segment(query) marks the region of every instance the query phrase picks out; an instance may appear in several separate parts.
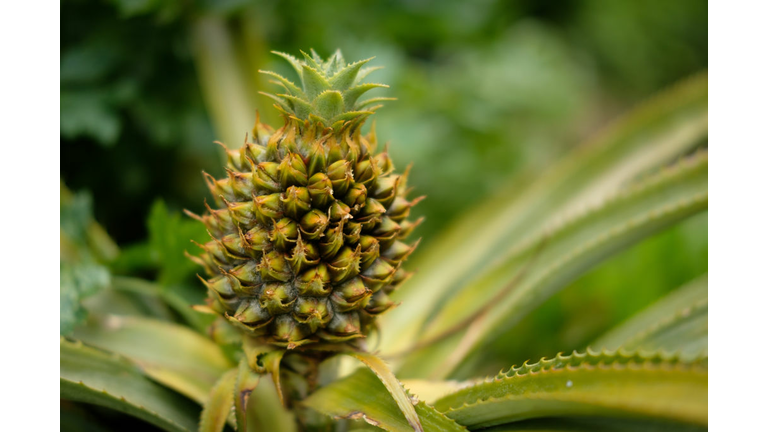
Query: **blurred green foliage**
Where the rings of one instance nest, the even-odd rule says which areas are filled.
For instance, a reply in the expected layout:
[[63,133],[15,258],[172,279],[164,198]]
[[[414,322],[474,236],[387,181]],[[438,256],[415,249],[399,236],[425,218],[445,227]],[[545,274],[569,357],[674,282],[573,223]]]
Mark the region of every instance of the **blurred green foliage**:
[[[251,124],[242,124],[241,130],[223,130],[221,108],[214,99],[217,82],[199,67],[207,51],[231,55],[231,64],[213,64],[212,71],[228,69],[243,79],[236,93],[274,125],[280,122],[269,100],[256,94],[270,86],[257,69],[272,69],[294,79],[292,72],[268,51],[272,49],[293,53],[313,47],[323,56],[340,47],[348,60],[378,56],[371,64],[388,66],[370,77],[392,87],[377,94],[398,97],[375,115],[380,142],[389,142],[390,154],[399,168],[414,162],[409,185],[428,197],[413,212],[427,217],[417,233],[428,243],[456,216],[523,171],[535,175],[610,120],[663,87],[707,67],[707,3],[702,0],[667,0],[468,1],[265,1],[65,0],[61,6],[61,177],[72,189],[93,195],[93,214],[123,249],[111,266],[114,273],[146,276],[192,304],[205,293],[194,281],[195,267],[183,257],[184,250],[195,251],[189,240],[206,241],[203,226],[181,215],[183,207],[201,214],[207,191],[199,171],[223,174],[221,152],[212,140],[244,136]],[[707,269],[707,220],[703,215],[621,253],[550,300],[493,345],[473,375],[550,354],[552,350],[582,348],[605,330]],[[79,267],[62,267],[62,331],[82,318],[78,299],[105,286],[103,260],[94,259]],[[62,233],[76,239],[90,217],[87,195],[79,194],[61,210]]]
[[148,237],[147,241],[131,245],[123,250],[118,260],[114,263],[113,267],[117,272],[126,274],[147,273],[157,273],[148,275],[159,284],[165,286],[183,283],[189,279],[190,274],[194,274],[198,267],[183,254],[189,247],[192,240],[202,244],[209,240],[204,226],[198,222],[187,217],[178,212],[169,211],[165,203],[161,200],[156,200],[152,206],[147,221]]
[[412,186],[429,197],[417,210],[429,219],[420,230],[426,241],[457,213],[490,192],[498,183],[520,169],[539,170],[616,114],[660,88],[707,66],[706,30],[707,10],[706,1],[620,1],[572,0],[556,2],[516,1],[341,1],[335,2],[265,1],[101,1],[69,0],[62,3],[61,112],[62,176],[75,190],[86,188],[95,195],[96,215],[119,242],[137,241],[147,236],[143,221],[156,197],[163,197],[171,209],[202,210],[201,199],[206,194],[199,170],[222,174],[217,148],[210,143],[225,136],[243,136],[250,126],[244,124],[241,131],[214,131],[201,91],[206,84],[194,66],[199,52],[191,37],[202,22],[220,25],[234,50],[249,102],[274,123],[278,121],[268,99],[255,95],[270,86],[256,69],[274,69],[292,76],[269,49],[291,52],[313,47],[323,55],[340,46],[349,59],[378,56],[374,63],[388,66],[372,77],[393,87],[381,94],[399,97],[379,112],[377,129],[400,167],[413,161]]
[[568,354],[574,350],[583,350],[604,333],[645,308],[664,295],[707,272],[708,255],[707,214],[704,213],[648,239],[610,259],[549,299],[512,329],[499,336],[496,342],[483,353],[483,359],[475,358],[463,365],[457,376],[466,379],[480,375],[491,375],[512,364],[520,365],[527,360],[551,356],[554,350]]
[[82,323],[88,314],[81,304],[82,300],[108,287],[110,283],[110,273],[104,263],[115,258],[118,252],[116,246],[97,223],[93,220],[91,196],[85,192],[73,194],[61,183],[60,190],[60,335],[69,334],[77,324]]

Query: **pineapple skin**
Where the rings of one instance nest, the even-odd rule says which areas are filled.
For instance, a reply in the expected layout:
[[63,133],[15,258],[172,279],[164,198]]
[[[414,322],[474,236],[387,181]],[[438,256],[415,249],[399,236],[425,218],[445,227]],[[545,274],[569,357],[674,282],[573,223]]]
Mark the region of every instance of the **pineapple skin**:
[[361,133],[362,124],[379,107],[371,105],[384,98],[356,101],[366,90],[384,85],[358,83],[369,71],[360,69],[368,60],[347,65],[338,51],[325,62],[314,52],[303,61],[278,52],[294,66],[301,80],[301,87],[269,71],[286,93],[271,96],[278,102],[275,107],[284,113],[285,125],[276,131],[257,120],[248,142],[238,150],[227,150],[226,178],[218,179],[203,173],[215,203],[203,216],[191,215],[205,224],[212,240],[200,246],[204,253],[192,259],[203,267],[207,277],[199,277],[208,289],[207,305],[244,333],[269,345],[291,348],[314,343],[342,343],[366,336],[375,326],[375,316],[394,306],[388,295],[410,276],[401,265],[418,245],[404,242],[420,221],[408,221],[410,210],[421,198],[407,200],[407,172],[398,175],[386,151],[378,153],[374,125],[366,136]]

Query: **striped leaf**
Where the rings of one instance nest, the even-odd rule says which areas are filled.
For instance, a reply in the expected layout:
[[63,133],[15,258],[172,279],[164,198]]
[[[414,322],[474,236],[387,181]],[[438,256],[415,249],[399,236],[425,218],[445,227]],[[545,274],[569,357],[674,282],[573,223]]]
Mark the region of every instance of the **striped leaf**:
[[[360,369],[348,377],[337,381],[317,391],[304,401],[305,405],[319,412],[338,418],[363,419],[370,424],[389,431],[413,431],[414,427],[408,422],[400,409],[380,379],[370,369]],[[422,401],[412,404],[425,431],[461,431],[466,429],[444,416]],[[410,399],[407,403],[413,403]]]
[[530,419],[567,417],[571,416],[616,419],[653,419],[702,426],[707,424],[707,395],[708,385],[706,360],[685,363],[671,356],[608,352],[596,353],[588,352],[566,356],[559,355],[554,358],[515,368],[477,385],[460,390],[437,401],[435,407],[457,422],[473,429],[517,422]]
[[71,342],[62,338],[60,344],[60,395],[62,399],[99,405],[137,417],[165,430],[172,431],[192,431],[197,429],[197,421],[200,411],[198,406],[191,401],[176,393],[155,383],[142,373],[140,369],[127,359],[86,346],[79,342]]
[[590,345],[594,348],[617,349],[621,347],[632,350],[661,350],[675,353],[682,358],[694,358],[707,355],[708,337],[708,285],[707,274],[674,291],[609,332]]
[[219,347],[209,339],[186,327],[171,323],[146,318],[110,315],[91,321],[89,325],[78,329],[74,336],[87,343],[126,356],[142,368],[145,374],[157,381],[181,393],[202,404],[208,397],[209,391],[223,373],[234,366],[224,355]]
[[397,379],[385,362],[378,357],[372,354],[360,352],[348,352],[347,354],[365,364],[376,376],[381,382],[389,393],[411,428],[416,431],[423,432],[423,427],[410,398],[404,390],[401,383]]
[[381,351],[385,355],[409,351],[419,338],[429,317],[439,310],[442,301],[467,287],[471,282],[487,275],[498,263],[499,259],[545,235],[555,226],[586,208],[594,207],[623,188],[627,182],[648,171],[666,163],[700,143],[707,136],[707,78],[706,73],[681,84],[642,105],[542,174],[536,174],[536,178],[520,177],[462,217],[420,253],[420,260],[412,264],[420,271],[392,297],[403,304],[382,318],[382,328],[387,330],[382,334]]
[[599,205],[552,228],[541,235],[521,244],[506,255],[497,258],[494,266],[453,295],[422,333],[421,339],[437,341],[410,355],[401,371],[402,377],[427,376],[437,380],[446,376],[470,354],[496,335],[512,326],[539,304],[580,275],[616,252],[707,208],[707,153],[703,152],[683,160],[641,181],[636,182],[608,197]]

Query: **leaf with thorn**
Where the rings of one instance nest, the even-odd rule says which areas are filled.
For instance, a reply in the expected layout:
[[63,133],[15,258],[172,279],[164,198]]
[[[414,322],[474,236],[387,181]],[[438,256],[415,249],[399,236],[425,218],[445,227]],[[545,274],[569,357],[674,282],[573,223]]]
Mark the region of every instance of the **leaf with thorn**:
[[474,429],[546,417],[582,417],[622,419],[649,418],[702,426],[707,424],[707,360],[683,362],[677,358],[659,354],[643,354],[635,352],[607,352],[594,353],[589,351],[568,356],[561,355],[532,364],[525,364],[475,385],[462,389],[435,402],[435,407],[447,416],[468,427]]
[[[318,390],[305,400],[303,404],[317,411],[336,418],[361,419],[370,424],[389,431],[408,431],[419,430],[417,426],[407,421],[401,409],[376,373],[369,369],[364,368],[343,379],[334,382]],[[410,405],[419,421],[424,431],[466,431],[464,427],[446,417],[424,402],[413,399],[404,392],[405,403]]]
[[74,342],[60,338],[60,395],[61,399],[98,405],[116,410],[136,417],[169,431],[191,431],[196,429],[199,407],[191,401],[176,393],[156,383],[144,375],[138,367],[126,359],[113,354],[88,347],[79,342]]

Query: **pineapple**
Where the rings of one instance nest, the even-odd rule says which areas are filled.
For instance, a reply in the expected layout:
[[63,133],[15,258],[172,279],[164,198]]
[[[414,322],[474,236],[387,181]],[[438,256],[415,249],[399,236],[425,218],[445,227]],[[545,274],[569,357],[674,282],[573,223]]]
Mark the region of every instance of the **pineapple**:
[[325,61],[313,51],[310,56],[302,52],[304,60],[276,52],[293,66],[300,79],[300,86],[273,72],[266,71],[282,89],[282,94],[264,94],[274,99],[286,122],[276,131],[257,120],[250,138],[240,150],[227,150],[226,177],[218,180],[203,173],[217,206],[202,216],[189,214],[205,223],[212,240],[201,246],[203,254],[192,258],[204,268],[207,277],[201,279],[208,289],[208,306],[244,332],[268,345],[290,349],[313,343],[342,343],[366,336],[375,325],[375,316],[394,306],[388,295],[410,275],[401,265],[419,244],[403,242],[419,223],[408,220],[410,210],[420,199],[407,200],[407,172],[397,175],[386,151],[376,153],[377,142],[374,125],[366,136],[361,133],[362,126],[386,98],[359,99],[366,91],[386,85],[360,82],[375,68],[362,68],[370,59],[346,65],[339,50]]

